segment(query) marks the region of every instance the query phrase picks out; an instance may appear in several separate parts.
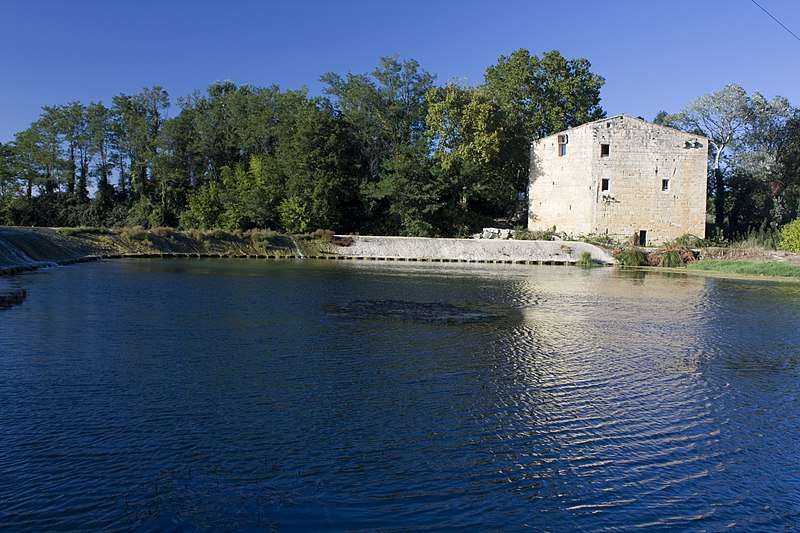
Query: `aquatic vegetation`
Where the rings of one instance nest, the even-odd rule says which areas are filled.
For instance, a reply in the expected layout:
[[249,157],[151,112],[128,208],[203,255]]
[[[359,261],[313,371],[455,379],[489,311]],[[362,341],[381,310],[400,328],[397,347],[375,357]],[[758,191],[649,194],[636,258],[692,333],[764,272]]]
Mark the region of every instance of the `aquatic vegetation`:
[[418,302],[395,300],[359,300],[340,305],[336,309],[337,313],[348,318],[369,319],[394,319],[435,323],[472,323],[485,322],[492,319],[493,315],[487,312],[472,308],[443,303]]
[[578,261],[576,262],[576,266],[583,268],[592,268],[596,265],[592,257],[590,252],[583,252],[580,257]]

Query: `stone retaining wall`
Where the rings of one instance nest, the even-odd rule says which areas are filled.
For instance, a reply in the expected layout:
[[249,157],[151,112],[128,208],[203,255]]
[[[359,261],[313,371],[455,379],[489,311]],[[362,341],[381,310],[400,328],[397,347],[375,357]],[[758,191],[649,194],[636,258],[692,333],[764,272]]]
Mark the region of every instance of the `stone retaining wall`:
[[584,242],[506,240],[488,239],[456,239],[372,236],[336,236],[332,244],[329,255],[345,259],[361,258],[366,259],[405,260],[451,262],[519,263],[528,264],[573,264],[578,261],[582,253],[589,252],[594,261],[600,264],[614,264],[614,259],[606,250]]

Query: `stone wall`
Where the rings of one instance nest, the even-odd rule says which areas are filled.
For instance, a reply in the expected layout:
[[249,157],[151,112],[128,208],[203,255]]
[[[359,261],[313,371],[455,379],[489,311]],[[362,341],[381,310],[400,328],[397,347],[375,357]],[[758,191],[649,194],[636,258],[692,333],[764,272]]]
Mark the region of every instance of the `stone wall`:
[[[620,116],[594,122],[539,140],[531,146],[531,164],[529,230],[555,229],[574,235],[605,234],[624,241],[644,230],[647,244],[657,244],[688,233],[703,237],[705,232],[708,139],[626,116]],[[568,135],[565,154],[559,148],[559,135]]]
[[[525,263],[549,263],[568,264],[577,262],[583,252],[589,252],[595,262],[603,264],[614,264],[614,259],[606,250],[590,244],[581,242],[508,240],[490,239],[459,239],[373,236],[339,236],[331,246],[330,255],[334,257],[347,258],[430,261],[455,262],[502,262]],[[335,242],[346,242],[346,245],[336,245]]]

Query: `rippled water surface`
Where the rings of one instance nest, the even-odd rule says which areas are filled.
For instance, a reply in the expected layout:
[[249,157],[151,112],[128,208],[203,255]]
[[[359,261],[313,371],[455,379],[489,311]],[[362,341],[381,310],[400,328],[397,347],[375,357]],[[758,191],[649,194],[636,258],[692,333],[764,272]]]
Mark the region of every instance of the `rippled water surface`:
[[645,527],[685,530],[786,530],[800,524],[800,285],[559,267],[244,261],[121,260],[38,271],[15,278],[29,292],[25,303],[0,312],[0,530],[37,531],[75,530],[216,531],[618,530]]

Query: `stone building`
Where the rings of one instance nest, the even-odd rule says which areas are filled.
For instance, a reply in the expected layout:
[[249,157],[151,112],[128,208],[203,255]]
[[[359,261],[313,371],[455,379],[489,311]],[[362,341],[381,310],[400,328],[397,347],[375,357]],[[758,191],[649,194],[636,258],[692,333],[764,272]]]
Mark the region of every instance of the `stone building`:
[[641,245],[656,245],[688,233],[701,237],[705,234],[708,138],[623,115],[588,123],[532,142],[529,199],[528,229],[533,230],[555,230],[576,236],[587,235],[607,235],[621,241],[633,239]]

